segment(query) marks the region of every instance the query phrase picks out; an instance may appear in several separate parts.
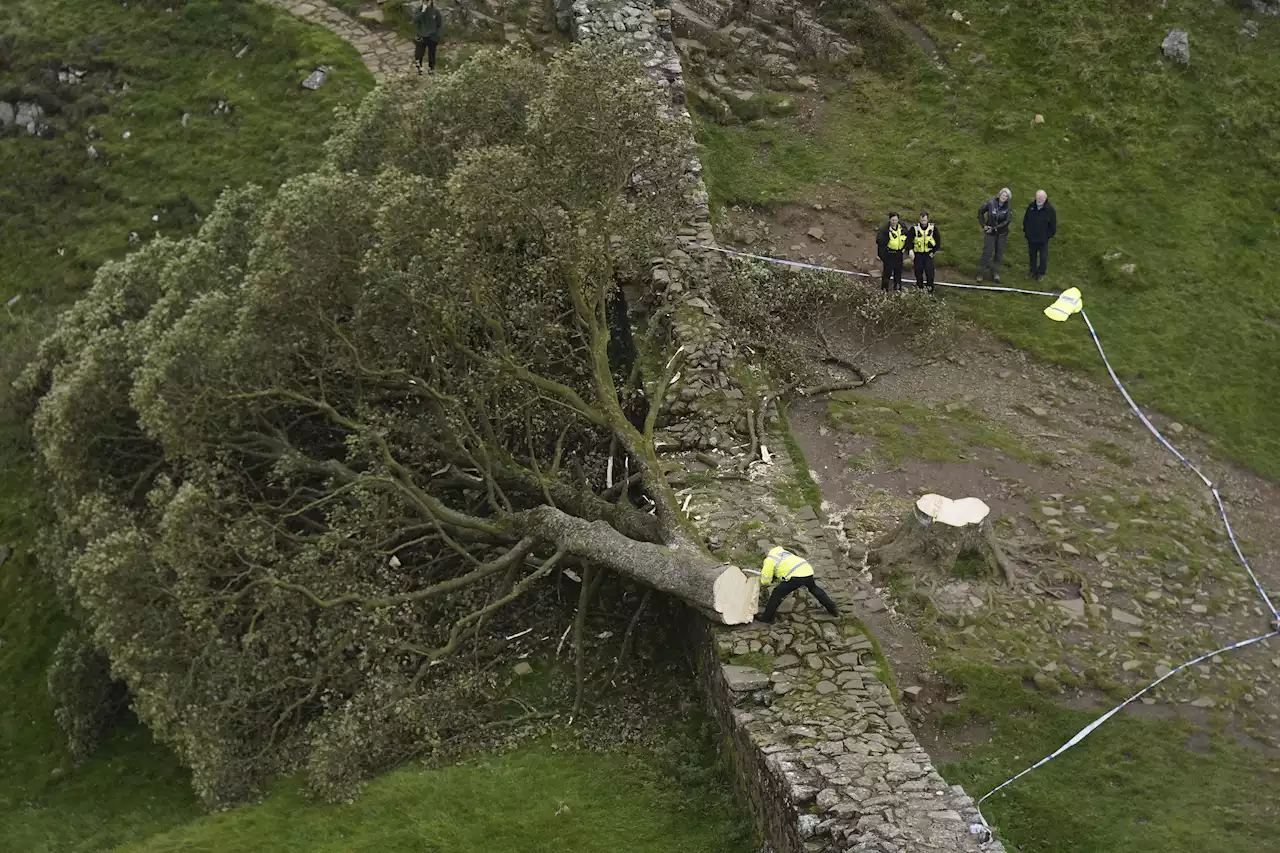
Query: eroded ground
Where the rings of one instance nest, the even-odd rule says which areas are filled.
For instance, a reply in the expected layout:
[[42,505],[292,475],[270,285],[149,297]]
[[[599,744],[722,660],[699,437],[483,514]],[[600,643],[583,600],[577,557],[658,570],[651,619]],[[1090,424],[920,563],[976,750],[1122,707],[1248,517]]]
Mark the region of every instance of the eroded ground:
[[[795,407],[791,425],[822,490],[827,521],[839,536],[864,544],[895,526],[916,496],[926,492],[983,498],[999,518],[996,529],[1019,563],[1020,577],[1013,587],[980,575],[923,577],[890,571],[873,576],[851,559],[846,567],[883,594],[889,610],[863,614],[883,637],[902,686],[922,686],[912,716],[923,723],[957,697],[932,672],[940,661],[975,661],[1023,669],[1026,688],[1048,693],[1075,708],[1107,707],[1184,661],[1230,643],[1269,632],[1270,615],[1232,553],[1209,491],[1144,430],[1112,386],[1040,364],[988,337],[972,334],[948,360],[921,365],[886,351],[869,358],[870,369],[894,368],[862,390]],[[1271,641],[1200,664],[1164,683],[1134,708],[1145,716],[1178,715],[1228,728],[1241,741],[1266,751],[1280,745],[1280,644]],[[1255,570],[1269,590],[1280,589],[1279,532],[1269,521],[1280,506],[1280,489],[1217,458],[1202,436],[1152,415],[1174,442],[1218,484]],[[926,731],[921,737],[947,755],[964,754]],[[1029,323],[1041,306],[1028,304]]]

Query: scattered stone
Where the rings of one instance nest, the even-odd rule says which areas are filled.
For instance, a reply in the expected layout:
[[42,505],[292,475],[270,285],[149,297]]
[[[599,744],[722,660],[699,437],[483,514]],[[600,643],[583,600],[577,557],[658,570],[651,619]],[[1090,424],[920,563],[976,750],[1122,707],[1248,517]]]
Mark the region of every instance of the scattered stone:
[[95,146],[91,144],[86,148],[86,153],[89,158],[94,160],[99,159],[100,155],[98,151]]
[[1112,607],[1111,612],[1111,618],[1116,621],[1125,624],[1139,627],[1143,625],[1143,620],[1136,616],[1120,609]]
[[808,236],[813,239],[821,242],[825,242],[825,232],[823,228],[819,226],[814,226],[807,231]]
[[1192,613],[1199,615],[1203,615],[1206,614],[1208,609],[1206,605],[1200,604],[1193,604],[1190,608]]
[[1033,119],[1033,123],[1038,124],[1044,124],[1045,120],[1043,114],[1036,114]]
[[1256,21],[1252,20],[1246,20],[1242,25],[1239,31],[1239,34],[1252,39],[1256,39],[1258,35],[1258,25]]
[[911,686],[903,688],[902,693],[905,700],[914,702],[918,700],[923,691],[923,687],[919,686]]
[[800,660],[796,655],[790,654],[785,654],[778,656],[773,662],[774,669],[781,669],[799,664]]
[[1085,604],[1083,598],[1074,598],[1076,599],[1056,600],[1054,603],[1064,610],[1070,616],[1075,619],[1084,620]]
[[1138,668],[1141,666],[1141,662],[1137,660],[1131,659],[1132,660],[1127,660],[1122,663],[1122,669],[1127,672]]
[[1189,704],[1193,707],[1200,708],[1212,708],[1217,704],[1215,699],[1208,697],[1202,697],[1194,700]]
[[837,691],[838,687],[833,682],[826,680],[822,680],[816,686],[816,691],[821,695],[827,695]]
[[1047,517],[1055,517],[1063,515],[1062,510],[1049,506],[1041,506],[1041,513]]
[[1037,672],[1033,677],[1033,682],[1037,690],[1043,692],[1056,694],[1062,692],[1062,686],[1056,679],[1044,672]]
[[1034,417],[1041,418],[1045,418],[1049,416],[1049,411],[1043,407],[1031,406],[1026,407]]
[[1167,663],[1162,661],[1155,666],[1154,673],[1157,678],[1162,678],[1172,672],[1172,667]]
[[963,14],[958,10],[953,10],[950,15],[951,19],[956,22],[963,23],[965,20]]
[[360,12],[358,17],[363,21],[373,23],[382,24],[385,19],[382,9],[373,9]]
[[1161,43],[1162,53],[1167,57],[1184,66],[1189,65],[1190,57],[1189,39],[1186,30],[1172,29]]
[[1061,542],[1061,549],[1066,553],[1072,555],[1078,556],[1082,553],[1075,546],[1068,542]]
[[518,676],[524,676],[532,674],[534,670],[531,664],[526,661],[520,661],[513,668],[514,674]]

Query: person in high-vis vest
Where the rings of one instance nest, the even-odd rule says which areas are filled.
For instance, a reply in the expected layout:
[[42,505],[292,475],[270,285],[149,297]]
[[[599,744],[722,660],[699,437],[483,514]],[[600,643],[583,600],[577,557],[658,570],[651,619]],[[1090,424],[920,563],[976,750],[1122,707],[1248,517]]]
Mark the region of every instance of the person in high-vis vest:
[[935,267],[934,254],[941,249],[940,234],[936,224],[931,222],[927,211],[921,211],[918,223],[911,228],[909,237],[914,261],[914,270],[917,287],[924,288],[926,284],[931,294],[936,293],[935,284]]
[[759,620],[766,623],[772,622],[783,599],[799,588],[806,588],[833,617],[839,615],[836,605],[829,596],[814,580],[814,571],[808,560],[777,545],[770,550],[763,561],[761,583],[765,588],[777,580],[778,584],[774,589]]
[[878,256],[882,263],[882,291],[889,291],[890,277],[894,279],[894,290],[902,291],[902,281],[903,259],[907,244],[907,235],[900,222],[898,212],[891,212],[887,224],[880,229],[877,236],[877,246]]

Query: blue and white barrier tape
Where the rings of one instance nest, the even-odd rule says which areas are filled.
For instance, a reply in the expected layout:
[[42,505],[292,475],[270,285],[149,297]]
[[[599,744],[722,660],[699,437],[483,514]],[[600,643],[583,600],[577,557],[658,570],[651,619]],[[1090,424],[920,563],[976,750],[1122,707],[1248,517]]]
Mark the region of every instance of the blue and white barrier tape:
[[[975,805],[982,823],[972,825],[969,831],[988,840],[992,837],[992,830],[981,811],[981,804],[993,795],[1029,773],[1045,765],[1085,739],[1110,718],[1166,680],[1192,666],[1220,655],[1280,636],[1280,613],[1243,553],[1230,522],[1224,502],[1212,481],[1171,443],[1149,419],[1133,399],[1112,367],[1094,327],[1083,309],[1081,315],[1110,377],[1132,411],[1161,444],[1172,453],[1210,489],[1236,556],[1272,615],[1274,631],[1214,650],[1174,668],[1092,722],[1052,753],[1008,779],[978,799]],[[871,274],[780,259],[694,243],[690,247],[797,268],[870,278]],[[1057,293],[992,286],[959,284],[939,281],[936,285],[953,288],[1015,293],[1056,298]]]

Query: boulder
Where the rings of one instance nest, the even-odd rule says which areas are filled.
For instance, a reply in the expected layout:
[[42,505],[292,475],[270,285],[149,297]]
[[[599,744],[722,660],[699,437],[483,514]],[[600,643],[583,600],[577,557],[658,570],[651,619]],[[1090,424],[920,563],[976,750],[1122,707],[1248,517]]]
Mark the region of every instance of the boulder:
[[1186,30],[1172,29],[1164,39],[1161,45],[1162,51],[1165,56],[1184,66],[1189,65],[1190,59],[1189,39]]

